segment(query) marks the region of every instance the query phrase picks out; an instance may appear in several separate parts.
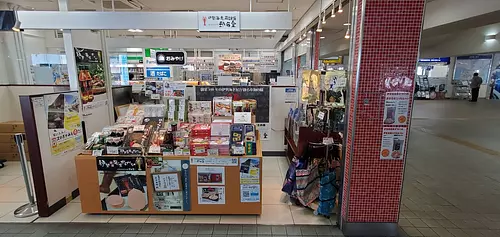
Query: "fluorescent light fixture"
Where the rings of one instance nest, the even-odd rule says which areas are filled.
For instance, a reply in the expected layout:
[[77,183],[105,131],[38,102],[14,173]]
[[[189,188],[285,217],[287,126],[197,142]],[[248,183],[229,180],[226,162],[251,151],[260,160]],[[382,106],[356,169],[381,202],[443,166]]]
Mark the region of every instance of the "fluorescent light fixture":
[[322,32],[323,31],[322,28],[318,28],[317,27],[316,32]]
[[323,31],[321,27],[321,13],[320,13],[318,21],[318,23],[317,27],[316,32],[322,32]]
[[274,29],[270,31],[272,32],[273,33],[277,32],[278,31]]
[[312,31],[310,30],[309,29],[308,34],[312,34]]
[[140,33],[144,31],[140,29],[139,29],[128,29],[129,32],[138,33]]
[[348,22],[343,24],[345,26],[350,26],[352,24]]
[[320,36],[320,39],[325,39],[327,37],[324,36]]
[[264,30],[265,34],[266,33],[272,32],[268,29]]
[[16,32],[20,32],[21,31],[20,27],[21,23],[20,21],[16,19],[14,26],[13,25],[12,30]]
[[332,18],[336,17],[335,12],[335,0],[334,0],[332,5],[331,18]]
[[487,41],[496,40],[496,36],[498,35],[486,35],[485,37],[485,41]]

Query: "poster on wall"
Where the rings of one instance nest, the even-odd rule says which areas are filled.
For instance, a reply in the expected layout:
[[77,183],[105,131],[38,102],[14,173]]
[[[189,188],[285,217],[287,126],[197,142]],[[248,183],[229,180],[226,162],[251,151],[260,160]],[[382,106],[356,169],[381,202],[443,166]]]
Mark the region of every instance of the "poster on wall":
[[144,158],[140,157],[112,157],[114,158],[97,157],[96,162],[98,173],[99,189],[102,207],[102,211],[148,211],[147,185],[146,178],[145,163]]
[[381,145],[380,154],[380,160],[404,160],[405,151],[404,151],[406,143],[406,134],[407,128],[403,127],[384,127],[383,129]]
[[225,187],[221,186],[199,186],[198,189],[198,204],[225,204]]
[[407,125],[408,122],[409,110],[410,93],[406,92],[387,92],[385,99],[384,112],[384,116],[383,125]]
[[164,84],[164,96],[170,98],[178,99],[182,99],[185,98],[186,83],[178,82],[170,82],[165,81]]
[[253,202],[260,202],[260,185],[258,184],[244,184],[240,185],[240,202],[244,203]]
[[498,53],[494,55],[494,58],[491,71],[491,77],[490,81],[492,84],[492,91],[491,98],[494,99],[499,100],[500,98],[500,53]]
[[81,125],[81,121],[79,115],[79,109],[80,103],[76,91],[71,93],[65,93],[46,95],[44,97],[46,107],[48,128],[51,145],[51,151],[52,155],[57,156],[81,147],[83,143],[83,133]]
[[193,166],[194,165],[221,166],[238,166],[238,158],[233,158],[205,157],[190,157],[190,162]]
[[179,189],[178,191],[175,186],[175,182],[170,182],[171,184],[169,190],[158,191],[154,191],[152,200],[154,209],[158,211],[190,211],[191,204],[190,203],[190,172],[189,168],[190,164],[188,160],[163,160],[162,157],[154,157],[147,160],[148,164],[151,169],[152,177],[156,174],[169,174],[172,181],[175,181],[175,177],[180,178]]
[[455,70],[453,76],[453,80],[471,80],[474,73],[479,73],[479,76],[483,78],[483,84],[486,84],[487,80],[484,78],[489,78],[489,74],[490,68],[492,63],[493,55],[489,54],[490,55],[477,55],[463,56],[457,57],[455,66]]
[[235,101],[249,99],[253,99],[257,101],[255,112],[256,119],[256,123],[270,123],[270,99],[271,95],[269,86],[201,86],[195,86],[195,93],[196,101],[213,101],[213,97],[231,97]]
[[259,184],[260,178],[259,180],[260,174],[260,160],[257,158],[240,158],[240,184]]
[[76,63],[78,76],[79,85],[81,96],[82,104],[86,104],[95,100],[95,95],[106,93],[106,89],[104,67],[102,59],[102,50],[97,50],[81,48],[74,48],[75,52]]
[[225,183],[225,171],[224,167],[211,167],[197,166],[197,171],[198,185],[224,185]]

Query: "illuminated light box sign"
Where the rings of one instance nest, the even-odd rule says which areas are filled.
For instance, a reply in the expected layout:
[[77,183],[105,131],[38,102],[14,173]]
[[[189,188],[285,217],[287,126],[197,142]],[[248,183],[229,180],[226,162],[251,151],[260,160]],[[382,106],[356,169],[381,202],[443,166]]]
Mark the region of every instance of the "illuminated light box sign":
[[240,32],[240,12],[213,12],[199,11],[198,14],[198,30],[201,32]]
[[156,52],[156,63],[159,65],[185,65],[186,63],[186,56],[185,52],[177,51],[162,51],[160,52]]

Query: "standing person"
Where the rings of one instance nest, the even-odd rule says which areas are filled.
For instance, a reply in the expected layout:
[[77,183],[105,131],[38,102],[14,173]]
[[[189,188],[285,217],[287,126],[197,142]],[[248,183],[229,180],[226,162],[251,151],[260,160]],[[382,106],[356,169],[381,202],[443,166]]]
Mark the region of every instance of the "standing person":
[[483,80],[479,75],[478,73],[474,73],[471,82],[470,86],[471,90],[472,97],[470,101],[471,102],[477,102],[480,87],[483,81]]

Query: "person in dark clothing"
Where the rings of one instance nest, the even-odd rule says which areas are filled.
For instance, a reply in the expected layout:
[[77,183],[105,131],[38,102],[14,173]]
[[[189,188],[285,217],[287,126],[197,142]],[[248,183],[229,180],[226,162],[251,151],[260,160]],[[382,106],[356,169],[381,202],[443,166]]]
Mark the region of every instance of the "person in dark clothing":
[[470,101],[471,102],[477,102],[480,87],[483,81],[483,80],[479,75],[478,73],[474,73],[473,78],[472,78],[470,86],[471,90],[472,97]]

